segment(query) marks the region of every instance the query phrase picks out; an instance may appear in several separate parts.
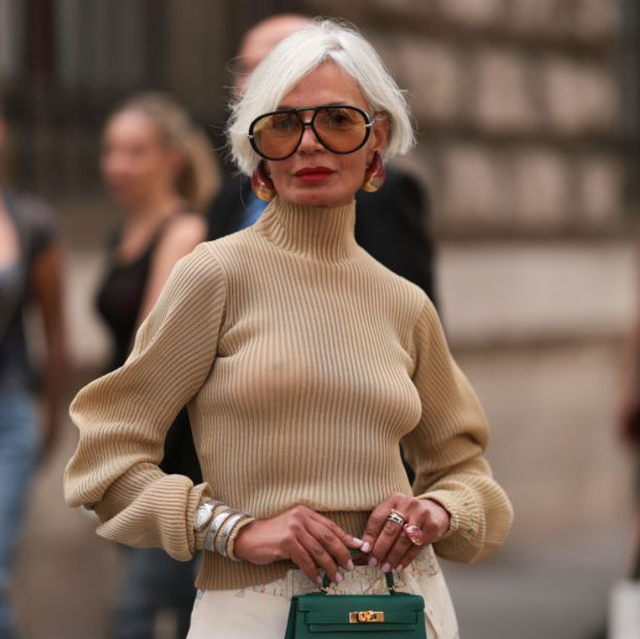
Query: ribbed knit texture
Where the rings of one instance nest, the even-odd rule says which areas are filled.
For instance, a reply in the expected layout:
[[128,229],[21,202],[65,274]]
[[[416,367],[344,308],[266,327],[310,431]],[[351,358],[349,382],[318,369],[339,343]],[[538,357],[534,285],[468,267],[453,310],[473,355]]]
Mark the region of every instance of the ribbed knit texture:
[[[254,227],[199,247],[176,266],[153,312],[139,330],[132,354],[122,368],[91,383],[76,396],[70,412],[81,433],[78,448],[65,473],[65,495],[69,505],[94,507],[101,522],[97,533],[109,539],[138,547],[161,546],[177,559],[186,559],[203,546],[203,534],[193,535],[194,512],[203,499],[212,498],[264,519],[300,503],[330,516],[352,534],[361,535],[370,510],[394,491],[411,494],[398,449],[400,440],[418,473],[414,493],[440,502],[451,514],[451,530],[435,547],[440,556],[463,561],[475,561],[502,543],[512,520],[511,506],[482,456],[487,440],[487,423],[475,394],[450,356],[436,311],[421,290],[380,265],[354,242],[354,205],[333,209],[305,208],[274,200]],[[164,436],[178,411],[188,402],[194,436],[206,484],[195,486],[183,475],[165,476],[156,466],[162,457]],[[205,552],[198,586],[207,589],[226,589],[267,582],[285,574],[287,562],[256,566]]]

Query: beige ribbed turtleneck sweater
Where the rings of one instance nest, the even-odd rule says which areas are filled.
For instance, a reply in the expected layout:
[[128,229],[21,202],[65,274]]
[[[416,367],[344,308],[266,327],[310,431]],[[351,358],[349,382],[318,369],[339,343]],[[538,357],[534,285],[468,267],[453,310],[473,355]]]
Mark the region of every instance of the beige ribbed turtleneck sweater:
[[[487,424],[475,394],[450,356],[436,312],[424,293],[374,260],[354,240],[355,205],[332,209],[302,208],[275,199],[253,227],[200,247],[177,264],[154,310],[138,331],[133,352],[123,367],[83,388],[72,404],[71,416],[81,432],[78,448],[65,473],[65,494],[69,505],[94,507],[100,519],[99,535],[137,547],[160,546],[177,559],[186,559],[203,546],[203,534],[193,534],[196,506],[209,497],[262,519],[302,503],[332,518],[352,534],[361,535],[370,510],[394,491],[412,494],[398,453],[400,441],[417,471],[413,494],[438,501],[451,515],[450,531],[435,546],[441,556],[464,561],[476,560],[501,544],[511,524],[511,506],[482,456],[487,440]],[[185,403],[188,407],[205,483],[195,486],[184,475],[164,475],[159,469],[166,430]],[[198,586],[205,589],[227,589],[271,581],[288,570],[286,561],[260,567],[205,551]]]

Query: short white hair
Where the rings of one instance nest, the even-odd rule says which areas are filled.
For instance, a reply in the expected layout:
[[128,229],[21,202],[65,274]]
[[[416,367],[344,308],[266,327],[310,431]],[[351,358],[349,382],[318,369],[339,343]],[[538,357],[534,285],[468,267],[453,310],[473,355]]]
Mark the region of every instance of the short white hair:
[[227,132],[233,159],[241,171],[247,175],[252,174],[261,159],[249,144],[248,133],[251,122],[260,115],[277,109],[282,99],[303,78],[324,62],[332,61],[357,82],[372,113],[384,113],[389,121],[389,136],[384,155],[390,157],[407,153],[414,144],[414,134],[411,124],[409,108],[406,98],[386,69],[378,54],[368,41],[354,29],[331,20],[315,20],[313,24],[294,33],[280,42],[255,69],[250,78],[244,93],[232,107]]

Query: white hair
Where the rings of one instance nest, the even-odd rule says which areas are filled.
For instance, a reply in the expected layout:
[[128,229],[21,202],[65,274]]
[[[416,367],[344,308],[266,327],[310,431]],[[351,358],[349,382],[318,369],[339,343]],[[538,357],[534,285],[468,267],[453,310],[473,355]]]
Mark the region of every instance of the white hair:
[[312,25],[297,31],[280,42],[265,58],[252,73],[244,93],[232,107],[227,132],[233,159],[243,173],[251,175],[260,161],[259,157],[251,147],[248,137],[249,126],[254,119],[260,115],[277,109],[282,99],[303,78],[324,62],[332,61],[357,82],[372,113],[384,113],[389,121],[389,136],[384,155],[390,157],[407,153],[414,144],[414,136],[410,120],[409,108],[404,95],[386,69],[379,56],[369,42],[359,33],[334,21],[324,19],[315,21]]

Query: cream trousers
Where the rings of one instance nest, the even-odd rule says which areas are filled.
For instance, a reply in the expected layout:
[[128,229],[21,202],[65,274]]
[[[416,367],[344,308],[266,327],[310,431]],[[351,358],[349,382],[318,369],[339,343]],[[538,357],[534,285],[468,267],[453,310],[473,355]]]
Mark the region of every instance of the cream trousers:
[[[199,591],[194,606],[188,639],[284,639],[291,596],[317,591],[317,586],[308,580],[300,570],[290,570],[285,577],[269,583],[234,590],[216,591]],[[456,617],[447,586],[433,551],[429,545],[407,570],[395,576],[398,590],[422,595],[425,600],[425,613],[428,639],[459,639]],[[344,574],[345,579],[341,584],[332,586],[331,594],[376,594],[386,592],[384,576],[379,569],[366,566],[357,566],[353,572]]]

